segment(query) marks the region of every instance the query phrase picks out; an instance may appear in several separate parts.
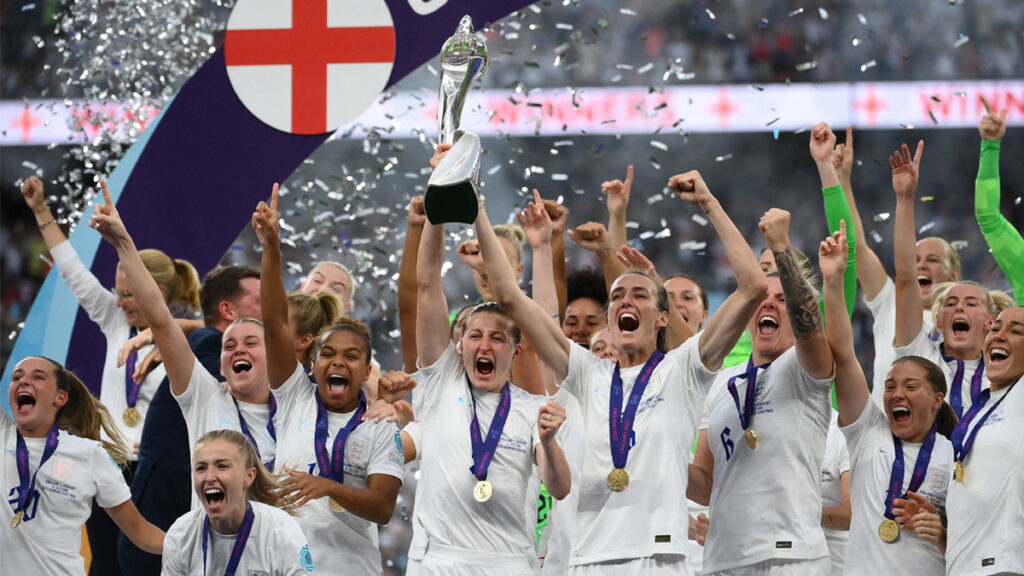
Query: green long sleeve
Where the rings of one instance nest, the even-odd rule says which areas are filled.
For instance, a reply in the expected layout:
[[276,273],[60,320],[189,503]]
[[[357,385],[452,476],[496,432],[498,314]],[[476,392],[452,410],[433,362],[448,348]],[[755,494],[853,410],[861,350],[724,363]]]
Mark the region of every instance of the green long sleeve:
[[996,261],[1008,279],[1018,304],[1024,305],[1024,239],[1021,234],[1000,212],[1000,191],[999,168],[1000,141],[982,140],[978,174],[975,187],[975,214],[980,229]]
[[[828,228],[830,234],[837,232],[840,227],[840,221],[845,221],[846,227],[847,242],[849,251],[847,265],[844,275],[844,290],[848,314],[852,317],[853,312],[856,301],[857,287],[856,260],[856,233],[849,205],[841,186],[838,185],[823,189],[825,211]],[[819,303],[824,318],[824,299],[822,298]]]

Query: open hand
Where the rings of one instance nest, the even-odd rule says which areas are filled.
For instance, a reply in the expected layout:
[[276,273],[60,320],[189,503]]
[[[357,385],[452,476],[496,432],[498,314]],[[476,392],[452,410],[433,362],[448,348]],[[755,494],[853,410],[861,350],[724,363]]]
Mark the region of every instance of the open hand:
[[533,190],[534,199],[523,211],[515,213],[517,220],[524,232],[531,246],[535,249],[540,246],[548,244],[552,235],[553,227],[550,217],[538,190]]
[[601,184],[601,190],[607,194],[607,209],[610,215],[614,217],[624,217],[628,206],[633,179],[634,169],[633,165],[629,165],[627,169],[627,173],[625,181],[617,179],[610,181],[606,181]]
[[902,143],[902,152],[898,150],[889,158],[892,170],[892,186],[898,198],[913,200],[919,180],[920,163],[924,146],[923,139],[918,144],[913,160],[911,160],[909,148],[906,143]]

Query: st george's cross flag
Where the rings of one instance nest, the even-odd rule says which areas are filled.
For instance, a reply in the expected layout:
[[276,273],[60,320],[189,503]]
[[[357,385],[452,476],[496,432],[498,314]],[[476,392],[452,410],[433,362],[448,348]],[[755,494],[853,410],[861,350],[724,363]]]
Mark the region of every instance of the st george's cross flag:
[[[138,247],[158,249],[193,263],[202,276],[215,267],[251,216],[253,206],[268,195],[272,182],[283,182],[337,128],[360,115],[378,95],[427,61],[434,61],[464,14],[485,25],[529,4],[528,0],[276,0],[238,0],[229,22],[235,19],[224,43],[167,104],[141,135],[108,178],[110,192]],[[30,355],[47,355],[75,372],[98,394],[106,338],[88,318],[57,273],[48,275],[32,306],[10,357],[16,361]],[[85,264],[102,283],[112,283],[117,265],[117,253],[88,226],[77,226],[68,239]],[[287,50],[244,50],[232,54],[232,72],[228,73],[229,36],[263,30],[287,30],[292,30]],[[258,78],[255,83],[230,77],[247,65],[274,67],[287,82]],[[265,90],[275,91],[276,103],[288,98],[288,105],[269,105]],[[14,362],[7,362],[1,386],[9,385]],[[354,66],[355,73],[332,72],[334,66]],[[305,102],[306,93],[324,105],[322,110]],[[323,60],[327,71],[307,66],[312,60]],[[0,405],[8,409],[7,394],[0,394]],[[234,19],[234,11],[251,15]],[[275,15],[267,19],[259,7]]]
[[389,83],[395,55],[395,29],[385,0],[363,0],[356,2],[341,0],[248,0],[237,5],[229,19],[224,46],[227,74],[234,90],[246,108],[265,123],[282,131],[300,134],[318,134],[334,130],[353,120],[369,107]]

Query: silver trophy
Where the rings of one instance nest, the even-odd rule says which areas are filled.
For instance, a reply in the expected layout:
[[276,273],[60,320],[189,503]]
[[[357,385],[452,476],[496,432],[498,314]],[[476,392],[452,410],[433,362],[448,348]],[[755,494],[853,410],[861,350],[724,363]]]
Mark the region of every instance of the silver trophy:
[[447,40],[441,50],[440,56],[442,73],[439,94],[438,118],[439,142],[453,145],[434,171],[428,183],[424,206],[428,219],[434,224],[450,222],[473,223],[477,215],[481,148],[480,139],[476,134],[459,129],[461,115],[471,84],[486,71],[489,60],[486,44],[482,38],[474,34],[471,17],[467,15],[461,19],[454,35]]

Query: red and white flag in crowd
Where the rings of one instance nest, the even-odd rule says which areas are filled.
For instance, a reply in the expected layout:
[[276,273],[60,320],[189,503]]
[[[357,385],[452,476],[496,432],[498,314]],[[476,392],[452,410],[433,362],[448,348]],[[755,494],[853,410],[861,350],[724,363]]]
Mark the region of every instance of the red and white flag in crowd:
[[348,123],[369,106],[385,88],[390,77],[395,57],[395,31],[390,12],[384,0],[239,0],[229,19],[224,46],[227,73],[235,92],[248,110],[266,124],[283,131],[298,134],[319,134],[331,132]]

